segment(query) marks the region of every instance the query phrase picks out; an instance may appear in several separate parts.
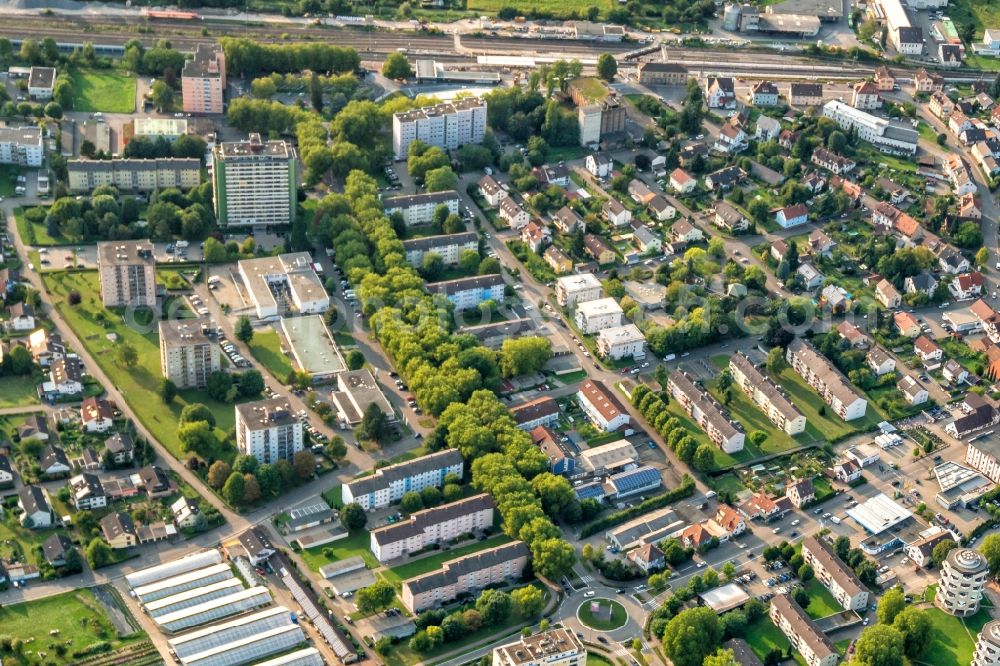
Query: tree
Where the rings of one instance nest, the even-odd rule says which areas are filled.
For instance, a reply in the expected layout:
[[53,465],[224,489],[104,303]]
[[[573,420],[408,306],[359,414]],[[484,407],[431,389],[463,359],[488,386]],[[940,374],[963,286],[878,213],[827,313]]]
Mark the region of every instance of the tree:
[[475,603],[476,610],[480,612],[486,625],[498,626],[506,620],[511,610],[512,603],[511,596],[507,593],[501,590],[495,589],[488,589],[481,592]]
[[389,53],[383,64],[382,73],[386,78],[394,80],[407,79],[413,77],[413,71],[405,55],[397,51]]
[[563,575],[570,571],[576,559],[575,551],[569,543],[559,538],[546,538],[530,544],[533,558],[533,564],[535,571],[552,580],[557,580]]
[[295,453],[292,460],[292,466],[299,479],[304,480],[310,479],[315,473],[315,468],[316,464],[315,457],[310,451],[303,450]]
[[192,421],[181,424],[177,430],[177,436],[185,453],[195,453],[207,458],[219,441],[209,423],[205,421]]
[[222,488],[229,476],[232,470],[229,464],[221,460],[216,460],[209,468],[207,475],[208,482],[213,488],[218,489]]
[[540,613],[544,604],[544,598],[542,592],[536,587],[532,585],[527,586],[513,590],[510,594],[514,606],[524,618],[532,617]]
[[98,537],[94,537],[87,546],[85,554],[88,562],[93,569],[96,569],[107,565],[111,563],[113,559],[113,554],[110,546]]
[[989,252],[986,247],[982,247],[978,249],[975,255],[975,261],[977,266],[981,268],[987,267],[989,262]]
[[226,502],[233,506],[238,506],[243,500],[245,489],[245,480],[243,474],[234,470],[227,479],[222,489],[222,495]]
[[202,403],[190,403],[183,408],[179,416],[180,423],[185,423],[197,421],[204,421],[213,427],[217,424],[215,416],[209,408]]
[[149,93],[150,99],[160,112],[168,111],[173,102],[174,96],[173,90],[162,80],[156,80],[152,86]]
[[358,504],[353,502],[344,506],[340,512],[340,520],[343,526],[350,531],[358,530],[364,527],[367,521],[367,515],[363,508]]
[[118,363],[128,369],[133,369],[138,362],[138,352],[128,341],[121,341],[116,347],[116,359]]
[[934,546],[931,555],[932,561],[935,567],[940,567],[950,551],[959,545],[953,540],[949,539],[945,539]]
[[404,513],[411,514],[424,509],[424,504],[419,492],[412,491],[405,493],[401,499],[400,506],[401,509]]
[[706,657],[703,662],[703,666],[740,666],[740,662],[736,660],[733,651],[734,650],[718,648],[715,653]]
[[900,631],[891,626],[880,624],[876,624],[865,629],[858,638],[855,645],[855,656],[851,662],[851,666],[903,666],[906,662],[904,654],[904,645],[903,636]]
[[359,370],[364,366],[365,360],[363,353],[356,349],[350,349],[345,354],[345,361],[349,370]]
[[1000,534],[994,533],[986,536],[978,549],[986,559],[992,576],[997,576],[1000,571]]
[[722,631],[715,611],[704,607],[683,610],[668,622],[663,631],[663,646],[666,653],[675,666],[701,666],[705,657],[714,652],[722,638]]
[[245,344],[249,344],[255,334],[250,320],[247,315],[241,315],[236,324],[234,332],[236,338]]
[[262,496],[262,492],[261,487],[256,477],[252,474],[244,474],[244,493],[242,501],[246,504],[250,504],[260,500]]
[[211,263],[222,263],[228,261],[228,256],[224,245],[219,241],[212,237],[205,239],[203,250],[203,255],[206,262]]
[[169,403],[173,401],[177,394],[178,390],[176,384],[171,380],[167,378],[163,378],[161,381],[159,390],[160,396],[164,403]]
[[882,624],[892,625],[896,617],[906,606],[903,589],[897,586],[887,591],[879,601],[876,613],[877,621]]
[[893,626],[903,635],[904,651],[909,659],[915,662],[920,658],[929,647],[932,640],[932,622],[929,616],[925,611],[912,607],[907,607],[896,616]]
[[552,348],[551,341],[547,338],[536,336],[515,338],[508,338],[504,340],[499,355],[499,363],[501,372],[504,377],[512,377],[534,373],[540,371],[552,356]]
[[457,186],[458,178],[450,166],[443,166],[426,171],[424,178],[424,187],[427,192],[437,192],[449,190],[454,190]]
[[57,119],[61,118],[63,114],[63,109],[61,105],[54,101],[45,105],[44,110],[45,115],[50,118]]
[[438,253],[432,252],[428,252],[423,257],[421,261],[420,272],[421,276],[426,280],[431,281],[439,280],[445,269],[444,259]]
[[812,580],[815,574],[812,566],[808,564],[803,564],[798,570],[798,577],[804,584]]
[[241,397],[247,398],[259,396],[263,391],[265,387],[265,383],[262,374],[257,370],[248,370],[238,375],[237,386],[238,392]]
[[392,584],[382,579],[378,579],[375,583],[358,591],[356,595],[356,602],[359,610],[365,613],[373,613],[381,610],[387,607],[392,601],[395,595],[395,591]]
[[614,79],[618,69],[617,62],[613,55],[609,53],[602,53],[598,58],[596,67],[598,76],[605,81],[610,81]]
[[252,80],[250,88],[252,96],[258,99],[269,99],[275,95],[277,91],[277,87],[274,81],[271,77],[260,77]]
[[209,374],[207,381],[206,388],[207,392],[212,399],[221,402],[226,401],[233,382],[232,376],[228,373],[223,371],[216,371]]
[[707,471],[713,468],[715,464],[714,447],[708,444],[701,444],[696,450],[692,459],[691,464],[697,471]]
[[376,403],[371,403],[365,410],[361,423],[358,427],[357,432],[358,438],[373,441],[381,445],[387,440],[390,434],[391,430],[387,417],[380,407]]

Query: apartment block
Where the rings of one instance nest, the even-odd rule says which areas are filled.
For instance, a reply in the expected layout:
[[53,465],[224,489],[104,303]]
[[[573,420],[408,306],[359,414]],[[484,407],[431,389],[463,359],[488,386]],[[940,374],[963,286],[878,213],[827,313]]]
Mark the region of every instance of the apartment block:
[[623,310],[615,299],[609,297],[590,301],[579,303],[575,313],[575,321],[579,330],[585,334],[595,334],[602,330],[622,326],[624,315]]
[[484,493],[451,503],[414,513],[406,520],[372,530],[370,536],[370,550],[380,562],[387,562],[420,551],[429,546],[448,542],[463,534],[480,531],[492,526],[494,517],[495,505],[491,496]]
[[842,129],[856,132],[858,138],[871,144],[884,153],[910,156],[915,155],[919,135],[917,131],[902,124],[878,117],[839,101],[834,100],[826,103],[823,107],[823,116],[836,122]]
[[224,51],[215,45],[200,44],[195,49],[194,58],[186,62],[181,74],[183,108],[185,112],[199,114],[221,114],[225,111],[223,97],[226,84],[226,65]]
[[965,548],[955,548],[949,552],[941,567],[940,578],[934,602],[937,607],[949,614],[962,617],[974,615],[979,609],[984,590],[989,579],[989,568],[986,558],[976,550]]
[[667,388],[673,398],[717,445],[725,452],[732,453],[740,451],[744,448],[745,434],[740,426],[730,419],[724,407],[713,399],[706,391],[694,383],[690,375],[680,370],[675,370],[669,377]]
[[1000,666],[1000,620],[992,620],[984,625],[978,637],[973,657],[972,666]]
[[688,78],[688,71],[685,65],[678,63],[656,62],[645,62],[638,65],[638,74],[639,82],[647,85],[651,84],[656,85],[685,85]]
[[837,369],[809,343],[796,338],[788,345],[786,357],[791,366],[823,399],[842,420],[849,421],[863,417],[866,411],[867,403],[850,384],[846,377]]
[[595,426],[606,432],[612,432],[630,424],[630,416],[618,396],[601,381],[588,379],[581,384],[577,394],[577,400],[584,412]]
[[809,536],[802,542],[802,554],[804,561],[812,567],[818,580],[825,586],[845,610],[863,611],[869,604],[869,591],[861,582],[850,567],[838,557],[826,543],[816,536]]
[[393,114],[393,150],[395,159],[399,160],[407,157],[410,144],[418,140],[430,145],[446,149],[454,149],[466,144],[480,144],[484,139],[487,120],[487,104],[485,100],[477,98],[466,98],[430,107]]
[[430,254],[437,254],[446,265],[457,265],[463,252],[468,251],[478,252],[479,246],[478,235],[474,232],[463,232],[463,233],[440,235],[404,240],[403,247],[408,262],[415,267],[420,267],[425,255]]
[[487,587],[520,579],[528,562],[529,552],[524,542],[516,541],[444,562],[440,569],[402,581],[400,598],[405,608],[415,614],[427,609],[447,604],[462,595],[470,594]]
[[107,160],[68,160],[67,165],[68,189],[72,192],[89,192],[101,185],[112,185],[124,192],[145,192],[174,187],[185,190],[195,187],[200,184],[201,162],[196,158],[171,158],[153,159],[128,158]]
[[170,380],[179,388],[204,388],[211,373],[220,370],[220,349],[217,343],[205,335],[197,322],[190,320],[161,320],[159,324],[159,338],[161,369],[163,377]]
[[445,281],[427,284],[428,291],[442,295],[454,304],[455,310],[459,311],[476,307],[489,300],[500,304],[504,298],[505,283],[502,276],[498,274],[484,275]]
[[621,326],[604,329],[597,335],[597,350],[602,357],[617,360],[628,357],[635,359],[641,359],[645,357],[645,344],[646,340],[640,329],[634,324],[629,323]]
[[152,243],[146,239],[138,241],[116,241],[97,243],[97,259],[102,301],[105,307],[141,306],[156,307],[155,262]]
[[459,214],[459,196],[456,191],[446,191],[389,197],[383,199],[384,210],[387,216],[398,212],[407,226],[430,224],[438,207],[442,205],[446,206],[450,214]]
[[576,304],[601,299],[602,287],[600,280],[591,272],[575,275],[561,277],[556,280],[556,296],[558,304],[568,309],[572,309]]
[[494,648],[492,666],[585,666],[587,659],[587,651],[570,629],[556,628],[544,632],[522,637],[517,642]]
[[789,435],[795,435],[804,431],[806,419],[794,406],[781,390],[742,353],[738,352],[731,357],[729,367],[733,380],[769,418],[769,420]]
[[254,456],[261,464],[272,464],[280,460],[291,460],[295,453],[303,449],[303,425],[295,416],[287,400],[282,397],[240,404],[235,407],[237,448],[241,454]]
[[265,141],[258,133],[251,133],[247,141],[219,143],[212,150],[213,172],[213,192],[218,223],[223,226],[258,227],[290,224],[296,214],[298,163],[295,149],[285,141]]
[[414,491],[418,492],[427,487],[443,487],[445,477],[449,474],[454,474],[461,478],[463,474],[463,461],[460,453],[453,449],[447,449],[432,454],[376,470],[372,475],[353,480],[342,485],[342,499],[344,504],[357,503],[369,512],[399,501],[406,492]]
[[793,601],[788,594],[780,594],[771,599],[770,617],[775,626],[787,637],[792,645],[802,656],[808,666],[834,666],[840,662],[839,655],[831,642],[799,605]]
[[0,163],[32,167],[41,167],[44,153],[42,131],[37,127],[0,127]]

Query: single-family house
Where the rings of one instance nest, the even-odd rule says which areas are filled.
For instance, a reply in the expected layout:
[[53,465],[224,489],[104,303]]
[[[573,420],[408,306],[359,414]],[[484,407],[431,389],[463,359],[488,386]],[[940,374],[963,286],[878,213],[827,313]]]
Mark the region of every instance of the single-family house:
[[594,177],[602,180],[610,177],[613,170],[613,162],[611,158],[602,154],[594,153],[587,156],[585,160],[585,167]]
[[881,347],[876,345],[870,349],[866,355],[866,362],[868,366],[877,377],[881,377],[887,374],[895,373],[896,360]]
[[606,220],[615,227],[623,227],[630,223],[632,216],[630,211],[620,202],[613,198],[609,198],[602,207],[602,211]]
[[681,168],[677,168],[671,172],[669,180],[670,187],[676,192],[680,194],[689,194],[697,187],[697,179],[689,174]]
[[784,207],[778,210],[775,217],[777,224],[783,228],[789,228],[799,226],[808,222],[808,210],[804,204],[795,204],[793,205]]

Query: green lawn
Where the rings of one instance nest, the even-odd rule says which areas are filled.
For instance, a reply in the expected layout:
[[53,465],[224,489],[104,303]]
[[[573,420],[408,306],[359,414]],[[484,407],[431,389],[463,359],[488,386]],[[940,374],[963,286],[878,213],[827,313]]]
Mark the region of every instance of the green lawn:
[[16,180],[17,176],[22,174],[24,170],[19,166],[8,164],[4,164],[0,166],[0,196],[9,197],[14,195],[16,184]]
[[602,655],[588,651],[587,656],[586,666],[612,666],[612,662]]
[[809,595],[810,601],[805,610],[810,617],[817,619],[837,613],[843,610],[832,595],[815,577],[804,588]]
[[359,530],[352,533],[347,537],[326,545],[302,550],[300,554],[305,562],[312,570],[317,571],[321,566],[355,556],[362,556],[368,568],[375,569],[382,566],[370,551],[370,533],[366,530]]
[[[57,530],[52,529],[46,530],[33,530],[21,526],[14,512],[7,512],[4,520],[0,522],[0,556],[4,559],[22,559],[28,563],[39,565],[43,563],[35,549]],[[0,628],[0,634],[5,633]]]
[[686,432],[695,439],[699,446],[703,444],[707,444],[712,447],[715,454],[715,460],[716,468],[721,468],[731,466],[737,462],[737,458],[724,452],[713,443],[695,422],[691,420],[682,407],[676,401],[672,400],[667,406],[667,410],[670,414],[678,419]]
[[31,224],[24,216],[24,208],[18,206],[14,211],[15,220],[19,234],[25,244],[39,246],[51,246],[64,244],[68,244],[72,241],[60,235],[55,238],[49,235],[44,224]]
[[272,329],[264,331],[256,331],[249,345],[253,357],[264,366],[267,371],[279,382],[284,382],[292,370],[292,364],[288,356],[281,351],[281,341],[280,334]]
[[747,626],[745,637],[751,648],[762,661],[771,650],[778,649],[784,652],[789,648],[790,644],[788,640],[784,635],[771,621],[768,617],[764,616]]
[[[842,420],[831,410],[814,390],[791,368],[785,368],[776,379],[785,390],[797,408],[807,417],[807,433],[810,426],[816,430],[822,439],[830,441],[837,440],[852,434],[873,429],[882,418],[874,409],[870,402],[865,416],[848,423]],[[825,410],[825,415],[820,415],[820,409]]]
[[156,273],[157,284],[162,284],[167,290],[185,290],[190,289],[191,285],[185,273],[191,273],[191,271],[186,269],[170,268],[157,268]]
[[991,620],[989,612],[984,609],[971,617],[962,619],[947,614],[934,607],[925,609],[932,622],[932,643],[926,652],[922,655],[921,662],[938,666],[966,666],[971,663],[977,635],[985,624]]
[[33,381],[24,377],[7,376],[0,378],[0,408],[19,407],[40,404],[36,386]]
[[466,555],[502,545],[512,540],[505,534],[497,534],[483,541],[475,541],[467,545],[445,551],[439,551],[435,554],[394,567],[383,572],[384,577],[398,588],[402,581],[429,572],[440,569],[443,563]]
[[[625,608],[619,602],[608,599],[594,599],[590,600],[585,600],[580,606],[578,610],[578,617],[583,624],[594,629],[601,631],[608,631],[616,629],[624,625],[627,621],[628,617]],[[590,608],[592,603],[597,603],[601,608],[610,606],[611,612],[610,619],[606,620],[602,618],[595,617]]]
[[[115,629],[102,607],[89,590],[75,590],[66,593],[16,605],[5,605],[0,611],[0,633],[22,639],[26,646],[36,653],[47,652],[44,663],[59,664],[70,664],[80,661],[70,656],[74,650],[81,650],[100,641],[110,641],[113,649],[143,637],[141,633],[132,635],[125,641],[118,639]],[[54,648],[57,643],[67,646],[66,656],[61,658]],[[5,653],[4,658],[5,664],[9,656]],[[59,635],[50,635],[54,629]]]
[[470,11],[490,13],[497,13],[503,8],[512,6],[524,11],[530,10],[555,16],[568,18],[571,11],[581,12],[585,14],[587,9],[595,6],[606,12],[612,8],[612,0],[571,0],[567,1],[553,0],[531,0],[531,2],[511,2],[511,0],[469,0],[466,7]]
[[[198,402],[205,404],[217,418],[216,434],[222,440],[235,424],[234,405],[214,401],[202,390],[183,390],[168,406],[157,397],[161,378],[157,329],[155,325],[125,324],[122,310],[109,311],[101,304],[96,271],[62,272],[44,273],[43,281],[54,305],[80,338],[90,354],[124,395],[137,416],[153,435],[179,459],[184,457],[177,434],[177,424],[181,410],[188,404]],[[121,366],[116,359],[115,350],[124,340],[138,351],[138,364],[132,369]],[[216,448],[214,457],[230,461],[235,455],[235,447],[223,444]],[[81,296],[81,305],[72,307],[68,302],[68,294],[75,289]]]
[[74,111],[83,112],[133,113],[135,109],[136,78],[109,71],[97,71],[73,70],[71,74],[74,90]]

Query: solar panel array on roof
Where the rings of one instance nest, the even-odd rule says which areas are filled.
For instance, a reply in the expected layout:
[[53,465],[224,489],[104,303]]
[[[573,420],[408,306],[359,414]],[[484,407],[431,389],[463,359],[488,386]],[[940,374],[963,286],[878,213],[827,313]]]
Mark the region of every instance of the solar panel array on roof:
[[576,489],[576,493],[579,499],[599,499],[604,497],[605,495],[602,484],[598,482],[582,485]]
[[653,468],[647,466],[614,475],[609,479],[619,493],[625,493],[640,488],[659,483],[661,479],[659,471]]

